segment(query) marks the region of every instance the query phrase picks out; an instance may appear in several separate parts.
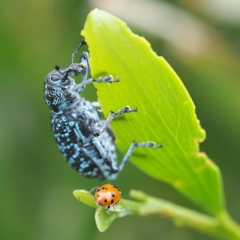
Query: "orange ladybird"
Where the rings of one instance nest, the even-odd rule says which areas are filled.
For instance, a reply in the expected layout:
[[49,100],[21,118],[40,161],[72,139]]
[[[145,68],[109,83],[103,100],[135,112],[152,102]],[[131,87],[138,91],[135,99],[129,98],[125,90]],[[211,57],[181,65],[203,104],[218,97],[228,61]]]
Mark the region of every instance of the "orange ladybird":
[[103,206],[107,207],[107,209],[102,211],[106,211],[109,210],[110,207],[113,206],[118,203],[121,197],[121,192],[119,188],[111,184],[105,184],[98,188],[97,189],[95,195],[95,201],[98,206]]

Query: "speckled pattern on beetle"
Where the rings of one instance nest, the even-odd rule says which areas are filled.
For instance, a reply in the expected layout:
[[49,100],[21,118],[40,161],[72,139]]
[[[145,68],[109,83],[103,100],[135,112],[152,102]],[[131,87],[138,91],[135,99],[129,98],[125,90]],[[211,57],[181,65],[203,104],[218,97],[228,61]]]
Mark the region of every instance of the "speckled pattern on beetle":
[[[138,143],[133,141],[118,168],[117,163],[116,148],[114,142],[115,138],[109,124],[115,117],[127,113],[136,112],[137,108],[132,109],[127,106],[115,112],[110,112],[109,117],[105,120],[101,120],[97,109],[101,106],[96,102],[91,102],[86,100],[80,95],[83,91],[86,85],[94,82],[101,83],[109,83],[118,82],[120,79],[113,79],[111,75],[97,78],[97,79],[87,78],[90,71],[89,56],[87,52],[82,53],[79,63],[73,63],[73,59],[79,50],[86,42],[82,41],[76,50],[72,55],[72,64],[62,69],[56,65],[55,69],[49,73],[45,79],[44,84],[44,94],[45,102],[51,110],[51,125],[58,147],[70,165],[85,177],[102,179],[114,180],[122,169],[136,147],[161,148],[162,144],[156,146],[154,142]],[[82,82],[78,85],[72,77],[82,74]]]

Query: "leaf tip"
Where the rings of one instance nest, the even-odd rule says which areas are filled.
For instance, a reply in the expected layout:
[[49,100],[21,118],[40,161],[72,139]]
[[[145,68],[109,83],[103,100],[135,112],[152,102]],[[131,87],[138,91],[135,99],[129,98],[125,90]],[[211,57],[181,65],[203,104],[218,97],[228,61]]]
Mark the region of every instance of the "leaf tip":
[[80,202],[80,191],[82,190],[74,190],[73,193],[74,197],[78,199]]

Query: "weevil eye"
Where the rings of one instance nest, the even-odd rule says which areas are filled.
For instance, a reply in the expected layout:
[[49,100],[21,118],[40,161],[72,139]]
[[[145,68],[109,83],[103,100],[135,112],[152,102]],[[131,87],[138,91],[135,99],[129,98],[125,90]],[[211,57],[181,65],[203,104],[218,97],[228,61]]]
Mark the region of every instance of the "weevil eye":
[[61,80],[59,76],[55,74],[54,73],[51,77],[51,81],[56,82]]

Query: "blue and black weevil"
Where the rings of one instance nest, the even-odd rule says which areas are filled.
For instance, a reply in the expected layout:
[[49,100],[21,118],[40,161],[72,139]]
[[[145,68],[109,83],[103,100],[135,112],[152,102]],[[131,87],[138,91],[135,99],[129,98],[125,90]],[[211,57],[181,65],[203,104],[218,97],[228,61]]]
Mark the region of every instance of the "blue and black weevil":
[[[55,69],[49,73],[45,79],[44,86],[44,94],[45,102],[51,110],[51,125],[58,147],[69,164],[80,173],[86,177],[112,180],[116,179],[117,175],[123,168],[125,164],[136,147],[149,148],[161,148],[162,144],[156,146],[154,142],[138,143],[133,141],[119,166],[117,168],[117,161],[116,150],[114,142],[115,138],[109,124],[115,117],[127,113],[136,112],[137,108],[132,109],[127,106],[115,112],[111,112],[109,116],[106,120],[101,120],[98,113],[97,108],[101,106],[96,102],[89,102],[80,96],[86,85],[95,82],[101,83],[104,82],[109,83],[118,82],[120,79],[113,79],[111,75],[97,78],[97,79],[87,78],[90,71],[89,56],[87,52],[82,53],[79,63],[73,63],[74,58],[80,48],[87,43],[83,40],[72,55],[72,63],[67,67],[62,69],[56,65]],[[82,82],[78,85],[72,77],[82,74]]]

